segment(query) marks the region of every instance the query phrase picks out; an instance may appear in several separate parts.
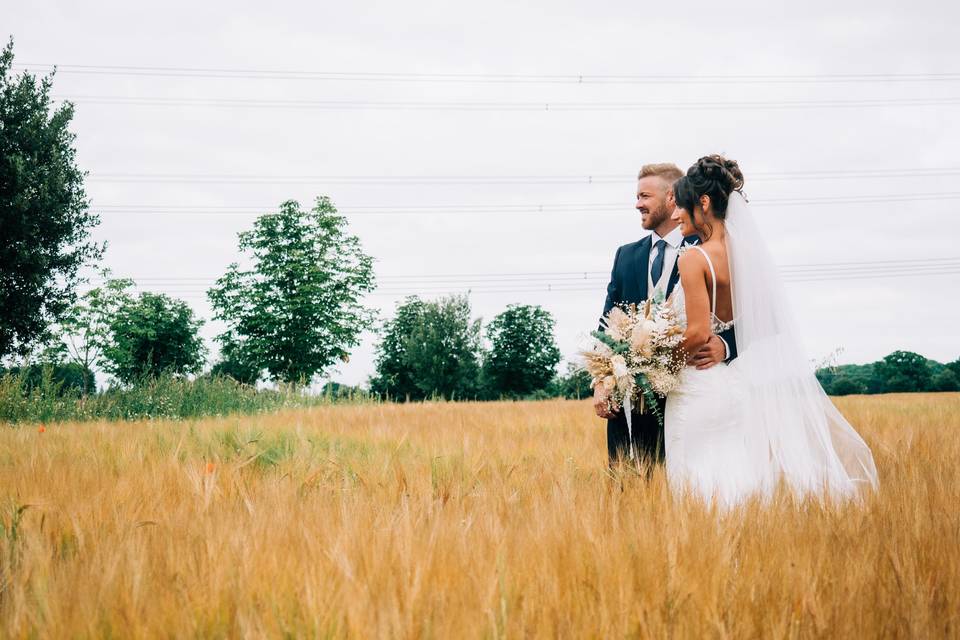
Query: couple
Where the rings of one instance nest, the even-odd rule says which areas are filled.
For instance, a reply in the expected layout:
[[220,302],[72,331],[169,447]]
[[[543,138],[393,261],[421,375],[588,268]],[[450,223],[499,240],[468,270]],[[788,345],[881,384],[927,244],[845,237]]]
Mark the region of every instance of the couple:
[[594,404],[598,417],[607,418],[608,454],[612,465],[634,452],[646,464],[665,462],[668,481],[677,491],[689,491],[729,507],[753,495],[770,495],[780,481],[797,493],[852,498],[863,488],[877,486],[877,471],[869,448],[826,396],[806,358],[777,269],[741,190],[745,180],[736,162],[714,154],[700,159],[684,174],[673,164],[645,165],[639,175],[636,207],[650,236],[617,249],[603,313],[604,317],[615,304],[641,303],[661,290],[677,312],[684,333],[681,347],[688,356],[679,387],[660,403],[663,429],[653,413],[632,414],[632,443],[623,411],[609,412],[602,384],[595,387]]

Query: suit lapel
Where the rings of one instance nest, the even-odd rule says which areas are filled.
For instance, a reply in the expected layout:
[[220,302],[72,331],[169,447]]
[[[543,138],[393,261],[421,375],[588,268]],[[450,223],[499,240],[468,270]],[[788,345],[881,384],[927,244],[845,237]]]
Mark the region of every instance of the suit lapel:
[[647,235],[640,243],[637,255],[636,273],[638,274],[639,300],[646,300],[648,295],[649,265],[649,259],[651,247],[651,236]]
[[[679,280],[679,253],[677,259],[674,263],[670,276],[666,293],[668,299]],[[694,235],[685,237],[681,247],[686,246],[693,246],[700,243],[700,238]]]

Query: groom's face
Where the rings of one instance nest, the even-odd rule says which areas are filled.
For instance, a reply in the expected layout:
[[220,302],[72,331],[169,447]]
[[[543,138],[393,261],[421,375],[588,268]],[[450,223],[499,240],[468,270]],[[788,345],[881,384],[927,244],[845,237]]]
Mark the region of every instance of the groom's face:
[[643,228],[649,230],[657,229],[665,221],[669,219],[673,208],[670,198],[671,190],[667,181],[658,176],[649,176],[641,178],[638,182],[636,208],[640,212]]

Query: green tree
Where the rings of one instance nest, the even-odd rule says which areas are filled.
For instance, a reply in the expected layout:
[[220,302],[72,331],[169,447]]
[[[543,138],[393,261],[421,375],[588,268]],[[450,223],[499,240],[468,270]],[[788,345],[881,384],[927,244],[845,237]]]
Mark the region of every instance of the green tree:
[[415,383],[424,398],[439,396],[450,399],[476,398],[479,391],[478,385],[480,368],[481,342],[481,320],[471,320],[471,309],[467,296],[452,296],[438,301],[426,302],[421,322],[414,327],[406,346],[408,363],[413,372]]
[[[131,279],[111,278],[109,269],[103,269],[99,273],[104,282],[99,286],[89,290],[81,296],[79,301],[68,309],[60,324],[59,334],[65,345],[65,356],[68,361],[76,364],[82,371],[91,373],[94,366],[104,367],[103,355],[110,337],[110,326],[120,309],[132,301],[129,289],[135,284]],[[87,394],[94,390],[93,378],[85,379],[83,388]]]
[[936,391],[956,391],[960,390],[960,379],[951,368],[945,368],[934,377],[932,381],[932,389]]
[[304,211],[296,201],[284,201],[278,212],[259,216],[252,230],[239,233],[239,248],[253,266],[243,270],[234,262],[208,293],[216,318],[227,324],[227,330],[217,338],[223,352],[228,353],[235,363],[251,370],[266,370],[272,379],[295,384],[306,383],[338,361],[347,359],[349,349],[358,344],[361,332],[373,324],[373,312],[361,304],[361,296],[374,288],[372,259],[363,252],[358,239],[347,233],[347,223],[327,197],[318,197],[312,210]]
[[109,328],[109,340],[104,349],[105,369],[123,383],[134,383],[146,378],[161,375],[182,375],[199,371],[203,364],[206,351],[198,332],[203,323],[194,317],[193,312],[187,304],[162,294],[144,292],[138,297],[122,305],[111,320]]
[[895,351],[874,365],[875,374],[883,381],[884,390],[888,392],[913,392],[930,390],[931,373],[928,361],[922,355],[905,351]]
[[841,375],[835,379],[829,388],[830,395],[841,396],[857,394],[861,394],[865,391],[864,387],[848,376]]
[[960,380],[960,357],[958,359],[945,365],[947,369],[951,370]]
[[74,113],[74,106],[67,101],[54,110],[50,96],[53,74],[39,81],[26,71],[17,78],[10,74],[14,57],[12,38],[0,54],[0,355],[26,355],[34,343],[49,337],[48,328],[60,319],[75,299],[80,267],[101,255],[104,247],[89,240],[90,231],[100,220],[90,210],[83,186],[84,175],[75,164],[74,134],[68,129]]
[[320,394],[332,400],[345,400],[364,398],[368,396],[361,388],[332,381],[329,381],[323,385]]
[[580,399],[592,397],[593,393],[591,386],[591,376],[583,367],[568,361],[565,374],[556,376],[551,384],[552,396],[570,399]]
[[254,385],[261,379],[262,371],[253,363],[248,361],[240,354],[236,353],[236,345],[226,340],[221,347],[220,360],[214,364],[211,370],[211,375],[229,377],[238,382],[249,385]]
[[55,389],[57,396],[69,396],[73,394],[85,394],[95,387],[95,379],[94,372],[75,363],[59,363],[48,362],[18,367],[12,367],[6,370],[0,368],[0,376],[5,375],[19,376],[21,380],[21,387],[26,396],[36,390],[43,392],[48,389]]
[[481,349],[481,323],[471,319],[471,310],[468,299],[463,296],[454,296],[431,302],[423,302],[409,297],[398,309],[394,321],[386,324],[386,332],[378,348],[378,374],[371,382],[371,386],[376,392],[393,398],[418,400],[435,397],[453,399],[476,398],[479,392],[480,353]]
[[371,392],[380,396],[398,399],[421,398],[422,393],[416,383],[409,363],[407,345],[415,327],[422,323],[425,306],[424,302],[415,296],[410,296],[398,306],[393,319],[385,322],[381,332],[383,337],[378,346],[375,364],[377,374],[370,379]]
[[492,346],[484,362],[484,379],[493,396],[523,396],[546,388],[556,374],[556,368],[562,358],[554,336],[554,319],[550,313],[538,306],[513,304],[494,318],[487,328],[487,336]]

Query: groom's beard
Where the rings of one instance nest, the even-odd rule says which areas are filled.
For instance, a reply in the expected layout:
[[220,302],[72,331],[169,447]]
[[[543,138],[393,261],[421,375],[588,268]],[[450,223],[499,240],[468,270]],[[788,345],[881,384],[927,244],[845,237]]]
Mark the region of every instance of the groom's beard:
[[665,205],[654,211],[649,211],[644,218],[643,213],[641,210],[642,222],[642,226],[648,230],[654,230],[669,218],[670,213]]

